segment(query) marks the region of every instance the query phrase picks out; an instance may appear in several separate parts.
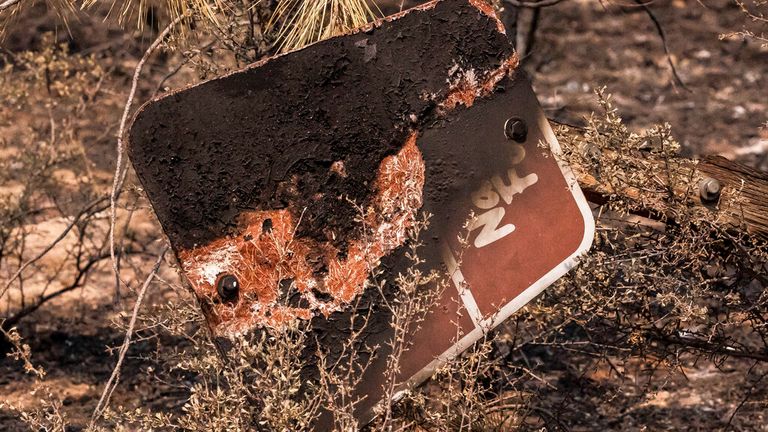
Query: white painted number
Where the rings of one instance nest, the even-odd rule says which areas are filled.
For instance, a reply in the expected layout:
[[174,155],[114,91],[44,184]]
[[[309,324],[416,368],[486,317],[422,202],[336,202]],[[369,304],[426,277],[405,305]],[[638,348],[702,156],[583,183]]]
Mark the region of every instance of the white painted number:
[[501,227],[499,225],[505,214],[505,209],[502,207],[496,207],[482,214],[476,218],[470,227],[470,232],[481,227],[482,230],[475,239],[474,244],[476,248],[480,248],[492,243],[502,238],[511,233],[515,230],[515,225],[511,224],[507,224]]
[[[481,248],[499,240],[515,231],[516,227],[512,223],[499,226],[505,214],[505,208],[499,205],[502,199],[508,206],[512,202],[514,195],[523,193],[529,187],[538,182],[538,176],[534,173],[521,177],[517,173],[516,169],[510,168],[507,173],[508,181],[503,180],[501,176],[495,176],[489,181],[484,181],[480,189],[471,195],[472,202],[478,209],[486,210],[475,219],[469,228],[470,232],[479,229],[483,228],[474,241],[474,247]],[[516,155],[513,162],[517,164],[525,158],[525,149],[517,144]]]

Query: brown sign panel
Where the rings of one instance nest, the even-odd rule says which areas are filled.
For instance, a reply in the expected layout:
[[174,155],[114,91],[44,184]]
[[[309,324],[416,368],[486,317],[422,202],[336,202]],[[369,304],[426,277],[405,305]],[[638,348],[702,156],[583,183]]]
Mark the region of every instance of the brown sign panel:
[[[476,100],[471,108],[458,108],[426,128],[416,141],[424,159],[425,170],[423,210],[432,215],[430,227],[420,238],[425,244],[422,252],[427,268],[445,268],[451,280],[441,299],[411,339],[412,347],[401,356],[401,379],[403,390],[423,382],[443,363],[469,347],[527,303],[578,263],[579,256],[590,248],[594,232],[594,223],[590,209],[569,168],[561,164],[559,145],[526,77],[514,75],[499,82],[496,91],[484,98]],[[362,392],[373,397],[363,407],[371,407],[381,393],[383,371],[375,363],[362,385]],[[464,246],[459,243],[459,235],[469,240]]]
[[[439,363],[466,348],[567,271],[591,243],[593,224],[588,206],[567,167],[559,165],[557,143],[527,81],[514,71],[518,61],[498,19],[482,0],[442,0],[383,20],[353,34],[330,39],[150,102],[139,111],[131,129],[129,156],[214,335],[224,337],[265,327],[279,327],[291,319],[311,320],[313,335],[309,340],[333,348],[350,338],[350,318],[371,316],[359,346],[379,346],[358,390],[366,398],[357,408],[364,419],[382,395],[391,313],[382,304],[398,290],[391,277],[409,265],[405,255],[407,234],[421,211],[432,214],[430,227],[422,234],[424,269],[446,269],[452,283],[417,332],[411,335],[412,348],[403,355],[400,380],[407,386],[423,381]],[[366,283],[373,267],[383,268],[388,279],[382,291]],[[456,239],[469,219],[469,245],[461,248]],[[317,347],[306,346],[308,359]]]
[[[557,140],[527,80],[519,75],[501,82],[493,94],[476,102],[470,109],[459,109],[425,131],[417,142],[424,155],[426,170],[424,210],[433,214],[432,226],[426,236],[427,249],[439,254],[451,277],[452,286],[443,302],[444,306],[457,302],[466,312],[460,321],[461,337],[456,339],[456,316],[450,313],[434,313],[414,338],[414,348],[405,354],[405,375],[415,384],[427,379],[439,364],[470,346],[528,302],[578,263],[578,258],[590,248],[594,232],[594,223],[590,208],[569,168],[561,163]],[[460,245],[458,237],[469,230],[468,244]],[[516,125],[525,136],[514,136]]]

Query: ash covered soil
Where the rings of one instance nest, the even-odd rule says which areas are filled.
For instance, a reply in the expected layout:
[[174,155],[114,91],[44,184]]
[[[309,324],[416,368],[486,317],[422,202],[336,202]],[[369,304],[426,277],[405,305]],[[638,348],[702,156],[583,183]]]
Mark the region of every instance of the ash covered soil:
[[586,1],[566,2],[543,11],[536,42],[525,66],[533,75],[538,96],[550,118],[577,124],[595,108],[592,88],[601,85],[606,86],[627,124],[639,129],[666,122],[672,125],[673,132],[688,156],[720,154],[764,170],[768,169],[768,129],[763,128],[768,118],[768,47],[736,37],[720,40],[720,36],[742,29],[746,25],[735,4],[728,1],[674,1],[653,1],[650,7],[666,34],[667,44],[679,75],[687,89],[675,84],[661,40],[653,23],[642,9],[622,2],[599,3]]
[[[543,10],[533,50],[522,65],[531,74],[539,98],[550,119],[569,124],[582,124],[585,116],[598,109],[592,88],[605,84],[629,127],[639,130],[659,122],[668,122],[687,155],[720,154],[768,170],[768,130],[760,127],[768,121],[768,49],[755,42],[732,38],[719,41],[719,35],[741,29],[746,21],[735,4],[728,1],[655,1],[650,6],[666,32],[667,45],[687,90],[674,83],[664,48],[652,22],[642,9],[630,4],[572,0]],[[575,353],[566,357],[544,349],[509,356],[509,362],[539,362],[550,365],[542,379],[553,388],[542,393],[566,412],[562,419],[571,430],[719,430],[730,424],[738,430],[766,430],[766,414],[755,405],[743,406],[734,420],[729,417],[744,398],[744,376],[751,362],[730,362],[717,369],[709,362],[692,363],[684,370],[656,370],[657,378],[646,396],[640,396],[650,381],[647,364],[628,365],[622,380],[605,365],[595,366],[586,358]],[[117,357],[105,349],[120,344],[123,334],[109,323],[131,309],[136,296],[127,293],[116,303],[112,295],[113,278],[107,261],[89,278],[84,289],[62,296],[21,322],[19,329],[31,346],[33,362],[47,369],[46,385],[64,400],[63,408],[74,425],[85,426]],[[112,62],[114,90],[104,95],[111,107],[110,116],[99,119],[112,133],[89,144],[86,152],[107,187],[114,165],[114,138],[120,109],[129,87],[131,70],[155,36],[150,29],[140,34],[94,20],[85,20],[72,27],[71,38],[44,5],[19,17],[1,46],[12,53],[37,47],[40,32],[58,29],[57,38],[70,44],[74,52],[96,53]],[[155,351],[171,345],[182,349],[187,341],[168,337],[139,342],[132,348],[123,368],[121,382],[112,398],[112,406],[141,407],[157,410],[178,410],[189,396],[183,376],[176,382],[163,381],[161,367],[149,359]],[[36,407],[41,396],[32,393],[36,381],[9,357],[0,359],[0,399],[26,407]],[[145,101],[161,80],[180,63],[179,55],[156,55],[141,83],[137,101]],[[145,206],[136,216],[148,227],[139,233],[135,241],[151,244],[159,237],[159,227]],[[179,294],[162,282],[154,288],[147,305],[179,300]],[[16,414],[0,409],[0,430],[27,430]],[[183,70],[163,84],[176,89],[198,79],[193,72]],[[139,258],[134,263],[138,268],[149,269],[152,256]],[[175,272],[167,268],[162,274],[164,280],[177,284]],[[617,388],[616,393],[604,394],[604,388]],[[396,7],[383,5],[386,12],[396,11]],[[503,352],[503,342],[496,343],[498,351]]]

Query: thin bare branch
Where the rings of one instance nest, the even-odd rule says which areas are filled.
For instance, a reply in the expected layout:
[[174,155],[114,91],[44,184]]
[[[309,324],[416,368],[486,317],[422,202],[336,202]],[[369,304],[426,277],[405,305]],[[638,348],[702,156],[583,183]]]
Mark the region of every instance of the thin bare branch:
[[116,289],[119,289],[120,279],[120,274],[118,262],[115,251],[116,204],[123,186],[127,171],[127,166],[123,167],[124,143],[124,136],[126,126],[143,67],[154,51],[158,48],[174,27],[180,23],[186,16],[182,14],[174,19],[158,36],[145,52],[141,59],[136,66],[134,72],[131,87],[123,112],[118,132],[117,143],[117,158],[110,199],[110,229],[109,234],[110,254],[114,273],[116,281]]
[[676,67],[672,59],[670,50],[667,41],[665,32],[660,22],[648,5],[641,0],[634,0],[637,5],[643,9],[653,23],[662,42],[666,57],[674,78],[675,82],[688,92],[692,92],[687,86],[679,75]]
[[20,3],[22,1],[20,0],[7,0],[1,3],[0,4],[0,12],[2,12]]
[[112,393],[116,387],[119,380],[120,370],[131,341],[135,326],[139,310],[148,288],[162,264],[165,255],[170,246],[165,246],[160,253],[152,269],[146,278],[139,292],[125,336],[124,340],[119,352],[118,360],[98,402],[94,409],[89,427],[89,430],[93,430],[94,423],[96,422],[109,402]]
[[[80,211],[58,236],[44,249],[38,254],[22,264],[16,272],[6,283],[0,293],[1,298],[7,291],[15,280],[20,277],[27,268],[39,260],[51,251],[58,243],[64,239],[67,235],[86,214],[93,213],[95,208],[106,200],[106,197],[102,197],[93,201]],[[100,211],[103,209],[99,208],[95,211]]]

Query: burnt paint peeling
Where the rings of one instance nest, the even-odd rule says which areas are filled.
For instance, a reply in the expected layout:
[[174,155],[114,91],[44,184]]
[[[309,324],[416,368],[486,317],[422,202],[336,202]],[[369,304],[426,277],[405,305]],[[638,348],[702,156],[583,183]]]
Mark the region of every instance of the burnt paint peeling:
[[[242,212],[238,221],[241,228],[237,236],[223,237],[200,247],[180,250],[177,257],[199,300],[206,305],[206,315],[210,326],[216,335],[237,334],[265,326],[278,327],[295,318],[309,320],[316,312],[325,317],[342,309],[362,292],[371,269],[377,266],[382,258],[404,243],[422,202],[424,178],[424,162],[416,145],[417,134],[413,132],[399,153],[386,157],[381,163],[374,184],[375,198],[369,207],[361,210],[363,236],[349,240],[343,253],[330,242],[319,242],[309,237],[296,236],[303,214],[296,217],[287,209]],[[238,296],[222,294],[221,283],[224,278],[237,286]]]
[[[139,177],[216,334],[239,333],[264,325],[277,326],[286,319],[310,319],[317,312],[326,317],[352,301],[363,290],[369,270],[384,256],[402,244],[421,201],[424,165],[415,143],[418,130],[460,105],[471,106],[476,98],[492,92],[494,85],[516,66],[516,58],[492,11],[476,0],[447,0],[430,4],[369,26],[357,33],[318,43],[309,48],[262,62],[247,69],[153,101],[140,110],[131,129],[129,153]],[[214,283],[223,273],[237,276],[241,291],[236,302],[221,300]],[[280,280],[291,278],[296,291],[290,304],[281,304]],[[401,164],[399,173],[391,167]]]
[[[363,206],[372,198],[372,183],[383,158],[400,150],[411,130],[421,128],[449,92],[450,72],[474,71],[479,80],[501,67],[513,56],[512,48],[497,28],[498,22],[465,0],[444,0],[358,34],[334,38],[231,75],[215,79],[149,103],[139,111],[131,128],[129,154],[140,179],[153,202],[155,211],[174,247],[188,249],[237,232],[237,215],[248,210],[291,208],[306,209],[298,234],[342,245],[353,228],[355,209],[348,201],[317,200],[318,194],[328,197],[343,195]],[[329,167],[342,160],[347,177],[337,176]],[[329,239],[329,231],[337,234],[336,239]]]

